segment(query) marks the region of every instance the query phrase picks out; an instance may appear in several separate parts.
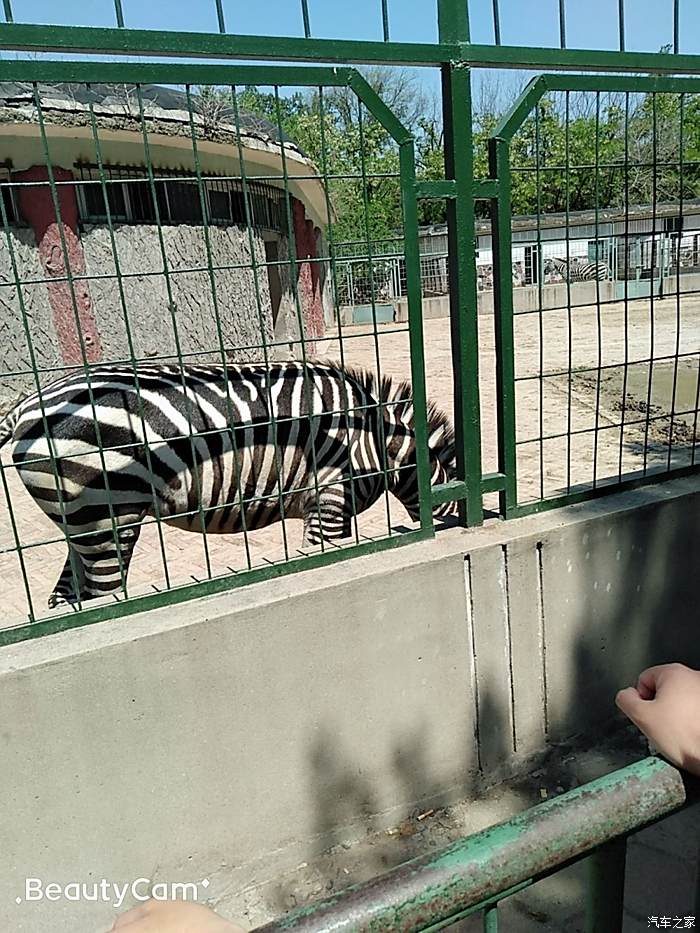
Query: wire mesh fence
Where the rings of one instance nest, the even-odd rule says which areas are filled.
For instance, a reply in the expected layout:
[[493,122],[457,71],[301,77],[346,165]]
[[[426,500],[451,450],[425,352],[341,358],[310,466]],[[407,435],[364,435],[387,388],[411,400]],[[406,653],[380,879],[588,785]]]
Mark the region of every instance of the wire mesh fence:
[[[478,524],[491,504],[507,516],[578,500],[606,488],[695,468],[700,350],[695,319],[699,264],[698,91],[695,79],[649,78],[648,74],[698,73],[687,2],[674,0],[663,18],[664,51],[636,48],[630,2],[613,4],[605,49],[577,49],[576,5],[554,0],[537,48],[516,48],[518,18],[509,3],[436,0],[419,41],[391,0],[363,0],[362,36],[345,40],[323,4],[279,4],[279,37],[272,43],[258,11],[236,9],[223,0],[200,5],[194,30],[189,13],[155,25],[150,12],[110,2],[93,5],[88,28],[54,5],[3,1],[0,70],[0,215],[0,318],[7,349],[0,367],[0,406],[16,439],[2,451],[1,569],[12,582],[10,639],[124,612],[124,598],[154,593],[153,605],[204,593],[305,565],[433,534],[436,520],[457,509],[460,524]],[[538,78],[508,112],[474,116],[475,82],[464,64],[478,68],[565,69],[634,73],[634,78]],[[391,77],[415,65],[441,68],[440,113],[431,115],[420,85]],[[348,67],[200,64],[195,59],[379,63],[371,79]],[[455,427],[428,408],[425,388]],[[141,62],[108,61],[127,52]]]
[[[353,262],[376,270],[371,229],[376,220],[367,192],[373,183],[389,187],[397,210],[395,233],[404,257],[417,249],[411,139],[395,140],[397,130],[356,75],[366,100],[335,70],[330,84],[310,84],[302,89],[318,122],[318,147],[313,159],[286,136],[283,111],[291,93],[278,85],[217,87],[220,110],[216,124],[207,119],[200,89],[187,85],[164,106],[157,85],[0,84],[0,91],[23,135],[43,158],[27,170],[15,170],[11,151],[3,185],[0,299],[8,341],[0,380],[5,448],[0,469],[5,513],[0,559],[10,626],[44,618],[46,602],[60,614],[137,595],[258,571],[264,575],[310,554],[334,560],[347,544],[361,550],[401,536],[433,531],[429,486],[453,478],[454,448],[448,418],[426,413],[425,398],[411,388],[412,362],[419,388],[423,383],[420,332],[380,316],[378,273],[368,277],[365,318],[346,321],[340,311],[336,229],[342,225],[333,204],[352,202]],[[339,143],[338,100],[352,109],[359,144],[350,163]],[[394,170],[375,173],[362,138],[370,132],[381,138],[382,157]],[[268,108],[269,122],[251,121],[242,107],[253,95]],[[386,336],[405,348],[399,364],[383,357]],[[62,131],[68,122],[74,135],[67,143]]]
[[[585,78],[579,88],[549,91],[534,98],[509,141],[507,175],[512,211],[532,218],[501,245],[524,270],[525,287],[522,292],[508,281],[500,285],[510,291],[515,368],[512,383],[503,387],[507,404],[513,404],[516,487],[511,504],[541,508],[548,499],[557,501],[597,489],[694,466],[697,454],[700,282],[695,263],[695,243],[700,225],[700,166],[697,146],[700,100],[696,86],[663,89],[663,80],[645,90],[642,78],[635,91],[615,89],[615,80],[597,79],[603,90],[587,91]],[[504,256],[501,276],[512,278]]]

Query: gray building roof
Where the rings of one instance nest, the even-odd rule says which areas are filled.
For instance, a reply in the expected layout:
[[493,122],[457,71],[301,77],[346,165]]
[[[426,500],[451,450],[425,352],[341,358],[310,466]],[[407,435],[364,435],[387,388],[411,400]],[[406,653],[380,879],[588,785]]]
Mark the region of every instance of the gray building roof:
[[[128,84],[38,83],[37,88],[43,118],[47,124],[84,125],[91,121],[91,109],[99,126],[135,131],[140,130],[141,112],[136,85]],[[141,90],[144,117],[149,129],[167,135],[189,135],[191,131],[188,99],[185,92],[171,87],[143,84]],[[197,136],[227,143],[236,134],[236,119],[233,109],[223,100],[213,102],[196,94],[191,94]],[[0,113],[5,121],[37,122],[37,110],[33,84],[25,82],[0,82]],[[252,137],[263,143],[279,144],[280,134],[276,126],[256,114],[238,112],[238,123],[241,138]],[[298,153],[303,154],[295,143],[282,133],[281,139]]]

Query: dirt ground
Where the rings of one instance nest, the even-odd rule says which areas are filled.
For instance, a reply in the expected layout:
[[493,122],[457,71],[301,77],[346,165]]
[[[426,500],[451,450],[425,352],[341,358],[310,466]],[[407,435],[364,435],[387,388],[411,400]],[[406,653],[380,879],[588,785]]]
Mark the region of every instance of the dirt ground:
[[[675,298],[654,301],[653,312],[648,301],[592,306],[518,314],[514,326],[516,380],[517,466],[519,502],[526,502],[573,488],[613,482],[626,477],[689,464],[693,455],[698,399],[698,369],[700,358],[700,298],[688,295],[677,305]],[[290,521],[249,534],[247,548],[243,535],[206,537],[163,527],[162,540],[154,523],[146,524],[137,547],[129,577],[131,595],[245,569],[300,554],[301,522]],[[14,532],[4,490],[0,492],[0,570],[6,614],[2,624],[17,624],[27,618],[30,598],[36,618],[46,615],[46,601],[65,559],[65,544],[23,488],[13,468],[2,470],[13,506]],[[343,350],[346,363],[377,369],[377,357],[383,373],[399,378],[410,378],[408,331],[389,325],[379,327],[376,337],[365,325],[343,330]],[[485,473],[497,470],[496,392],[493,318],[487,314],[480,318],[480,375],[482,422],[482,463]],[[449,319],[426,320],[424,330],[428,395],[438,406],[452,413],[452,376]],[[412,525],[398,501],[389,496],[358,518],[359,540],[401,532]],[[316,346],[316,356],[340,359],[339,339],[330,337]],[[30,584],[26,589],[18,555],[17,540]],[[9,466],[8,445],[2,450],[2,465]]]

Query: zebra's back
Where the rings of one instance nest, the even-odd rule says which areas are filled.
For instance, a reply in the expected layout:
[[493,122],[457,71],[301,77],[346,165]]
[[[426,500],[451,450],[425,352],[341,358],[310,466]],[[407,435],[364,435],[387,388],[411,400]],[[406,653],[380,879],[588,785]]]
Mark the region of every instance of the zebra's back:
[[72,529],[108,528],[116,514],[134,520],[151,513],[188,530],[215,532],[240,531],[242,502],[248,527],[261,527],[279,519],[283,508],[287,517],[301,517],[318,488],[347,473],[351,449],[359,473],[377,472],[378,460],[375,439],[376,407],[363,386],[332,365],[284,363],[269,366],[185,366],[95,367],[88,381],[82,372],[66,376],[21,403],[14,431],[13,459],[27,488],[49,516]]

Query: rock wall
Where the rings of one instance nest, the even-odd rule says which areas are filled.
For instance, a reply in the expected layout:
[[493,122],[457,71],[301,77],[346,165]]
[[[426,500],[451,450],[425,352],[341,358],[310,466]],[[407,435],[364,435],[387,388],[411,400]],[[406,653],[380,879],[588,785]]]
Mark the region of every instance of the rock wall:
[[54,328],[52,313],[46,286],[41,280],[45,277],[35,239],[33,229],[15,228],[9,232],[10,244],[4,232],[0,236],[0,350],[2,357],[0,368],[0,413],[7,411],[18,401],[36,389],[36,382],[32,370],[32,361],[24,324],[19,293],[12,267],[11,249],[17,266],[17,276],[21,284],[21,293],[36,364],[41,371],[38,378],[44,383],[55,376],[55,370],[62,362],[58,338]]
[[[248,233],[236,227],[210,227],[209,234],[213,274],[210,270],[203,228],[184,225],[162,227],[163,249],[160,243],[158,228],[153,225],[115,227],[116,256],[121,278],[121,291],[109,230],[105,225],[83,227],[82,242],[88,274],[102,276],[89,282],[103,350],[103,359],[110,360],[129,358],[125,310],[127,315],[136,358],[176,357],[178,340],[183,355],[192,362],[215,362],[221,359],[218,324],[228,359],[242,362],[261,359],[260,344],[273,339],[273,326],[268,281],[264,270],[258,274],[260,308],[257,299]],[[262,238],[254,244],[256,263],[265,264],[265,253]],[[215,268],[240,265],[244,268]]]

